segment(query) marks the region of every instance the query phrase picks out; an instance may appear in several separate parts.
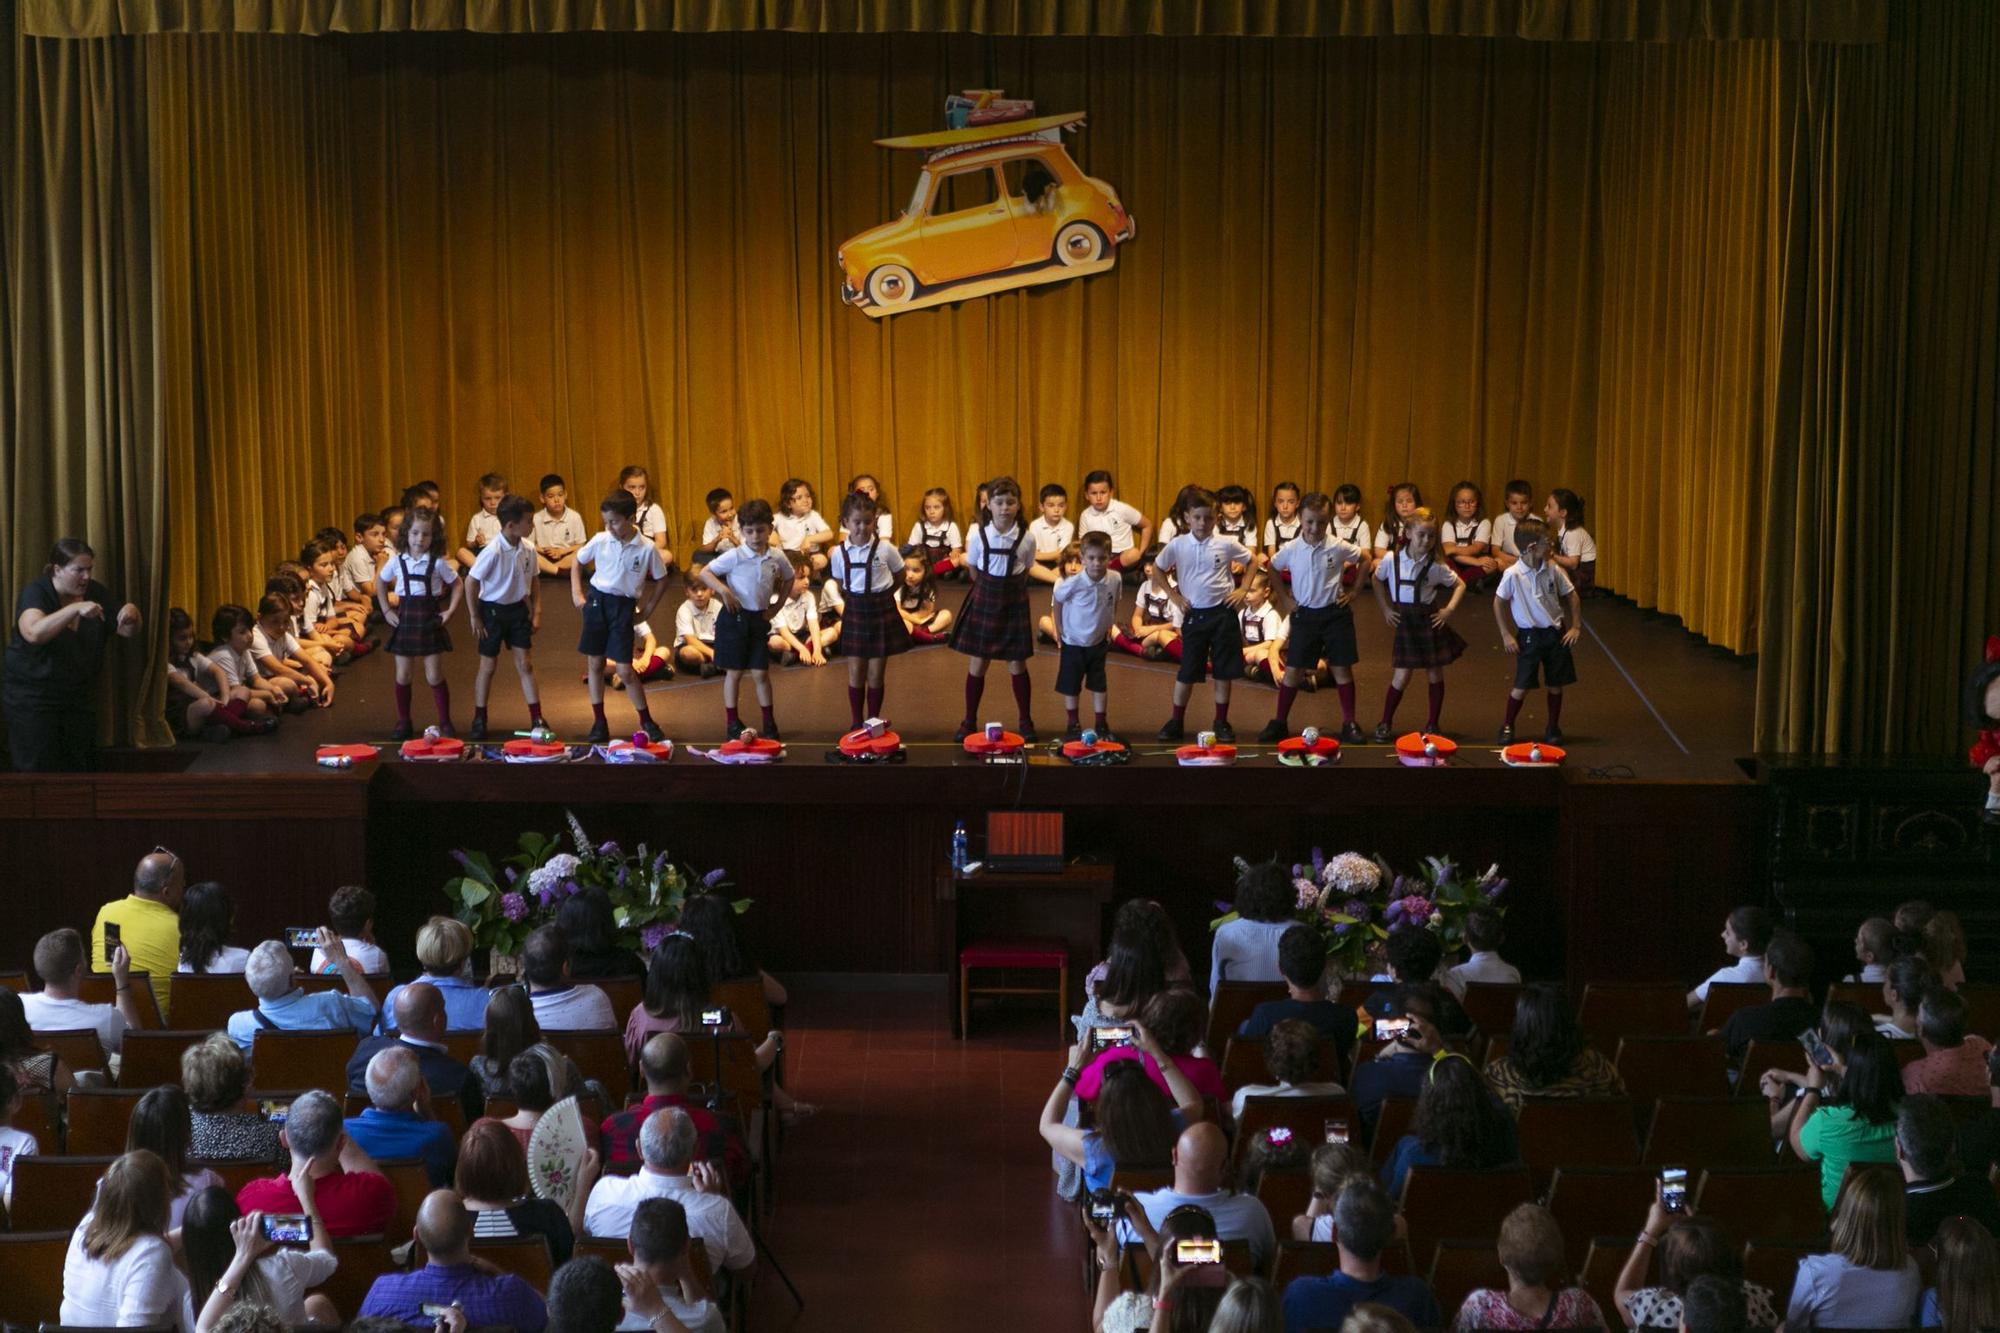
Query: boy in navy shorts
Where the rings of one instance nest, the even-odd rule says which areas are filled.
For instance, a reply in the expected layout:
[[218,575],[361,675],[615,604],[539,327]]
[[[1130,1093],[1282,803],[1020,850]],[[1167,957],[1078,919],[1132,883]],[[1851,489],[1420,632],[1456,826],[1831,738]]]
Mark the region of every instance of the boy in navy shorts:
[[[605,528],[576,551],[570,571],[574,604],[585,613],[578,651],[587,658],[588,686],[595,719],[587,740],[599,745],[611,739],[604,709],[604,668],[607,660],[619,667],[643,731],[652,741],[664,740],[664,732],[650,716],[640,673],[630,669],[634,647],[634,623],[649,616],[665,589],[666,566],[654,542],[638,532],[636,500],[622,489],[606,497],[599,508]],[[589,589],[584,584],[584,569],[591,569]]]
[[1107,659],[1109,631],[1114,618],[1122,581],[1110,577],[1111,537],[1104,531],[1085,532],[1081,542],[1082,571],[1058,582],[1053,593],[1053,613],[1060,644],[1060,664],[1055,686],[1067,709],[1066,740],[1080,740],[1079,694],[1086,685],[1093,693],[1094,727],[1101,740],[1116,740],[1107,723]]
[[790,589],[794,573],[789,557],[771,543],[775,518],[768,502],[754,498],[737,510],[736,528],[741,544],[726,547],[697,571],[699,579],[714,591],[724,607],[716,616],[715,661],[723,670],[726,738],[733,741],[745,729],[737,711],[741,675],[750,673],[762,713],[761,735],[778,740],[769,677],[769,614],[774,601]]
[[1500,745],[1512,744],[1515,724],[1527,691],[1544,682],[1547,690],[1546,744],[1560,744],[1563,740],[1560,721],[1564,687],[1577,681],[1572,651],[1582,629],[1579,593],[1564,569],[1550,561],[1551,533],[1544,522],[1531,517],[1522,519],[1512,534],[1521,559],[1504,570],[1495,591],[1495,615],[1507,654],[1518,654],[1514,680],[1499,735]]
[[[1152,581],[1155,591],[1164,592],[1186,612],[1181,631],[1183,653],[1173,692],[1173,713],[1157,734],[1162,743],[1183,739],[1185,707],[1194,686],[1202,681],[1213,666],[1216,740],[1227,743],[1236,739],[1228,715],[1231,682],[1243,675],[1242,639],[1237,610],[1245,596],[1235,585],[1234,570],[1255,560],[1251,552],[1235,539],[1218,535],[1215,529],[1216,501],[1209,491],[1190,485],[1181,491],[1176,507],[1186,515],[1187,529],[1165,545],[1154,559]],[[1177,575],[1178,587],[1167,584],[1167,574]]]
[[488,736],[487,704],[501,648],[511,648],[532,727],[544,725],[530,652],[533,633],[539,628],[538,554],[531,541],[534,508],[526,498],[509,494],[503,497],[496,506],[497,532],[482,545],[469,570],[467,603],[480,658],[475,684],[475,707],[469,739],[482,740]]

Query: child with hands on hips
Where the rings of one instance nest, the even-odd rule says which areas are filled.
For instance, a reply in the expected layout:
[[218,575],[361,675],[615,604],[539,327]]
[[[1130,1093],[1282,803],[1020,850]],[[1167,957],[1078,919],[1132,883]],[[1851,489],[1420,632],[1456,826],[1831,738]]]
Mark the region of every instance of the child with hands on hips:
[[[1355,718],[1356,703],[1352,669],[1359,656],[1351,606],[1354,584],[1347,575],[1368,569],[1365,547],[1337,536],[1330,519],[1334,503],[1317,491],[1302,498],[1299,537],[1272,555],[1272,572],[1288,577],[1295,606],[1286,628],[1285,669],[1279,684],[1277,714],[1259,735],[1260,743],[1274,743],[1289,735],[1289,712],[1299,689],[1314,679],[1322,660],[1329,666],[1339,693],[1343,722],[1340,738],[1343,743],[1359,742],[1363,737]],[[1363,531],[1354,534],[1365,538],[1365,523],[1356,522]],[[1358,506],[1358,491],[1352,503]]]
[[788,591],[795,575],[787,555],[772,545],[774,515],[768,502],[755,498],[745,503],[736,518],[741,544],[727,548],[700,569],[699,578],[719,597],[723,608],[716,617],[715,662],[723,669],[726,739],[735,740],[745,728],[737,712],[741,676],[749,672],[762,712],[762,736],[778,740],[769,675],[769,610],[781,593]]
[[[1234,733],[1228,717],[1231,682],[1243,675],[1242,635],[1237,613],[1245,595],[1235,586],[1234,571],[1251,563],[1252,553],[1239,542],[1216,532],[1218,508],[1214,494],[1193,485],[1182,490],[1176,506],[1186,516],[1187,530],[1166,543],[1154,559],[1151,581],[1155,593],[1164,592],[1184,612],[1180,633],[1183,652],[1173,691],[1173,713],[1157,734],[1161,742],[1179,741],[1185,734],[1185,708],[1194,687],[1213,669],[1216,740],[1233,743]],[[1169,573],[1176,577],[1178,586],[1167,583]]]
[[903,578],[903,560],[897,547],[881,537],[876,502],[862,491],[851,491],[843,502],[840,519],[846,538],[830,553],[828,587],[838,589],[843,600],[842,641],[847,660],[851,727],[858,730],[868,717],[881,717],[885,698],[886,658],[909,649],[909,636],[896,609],[896,591]]
[[[1373,584],[1386,621],[1395,631],[1392,653],[1393,673],[1374,738],[1378,743],[1389,741],[1394,716],[1412,670],[1424,670],[1429,682],[1429,714],[1424,730],[1437,732],[1445,696],[1443,669],[1462,654],[1467,644],[1448,624],[1464,595],[1464,585],[1445,562],[1436,559],[1437,530],[1427,511],[1416,509],[1400,519],[1401,534],[1388,539],[1393,549],[1385,548],[1378,534],[1381,561]],[[1437,605],[1437,592],[1449,588],[1451,593],[1443,605]]]
[[[635,623],[647,617],[665,591],[666,565],[656,545],[637,530],[637,502],[623,490],[608,495],[599,506],[604,529],[577,551],[570,571],[573,604],[585,613],[578,651],[585,657],[594,721],[587,740],[598,745],[611,739],[604,705],[604,670],[607,661],[623,669],[625,689],[645,734],[653,742],[664,740],[664,732],[651,717],[639,673],[629,670],[633,657]],[[584,584],[584,569],[591,569],[589,589]]]
[[[384,619],[392,628],[387,650],[395,657],[395,694],[398,719],[391,739],[406,740],[413,734],[410,717],[412,661],[420,661],[432,694],[441,733],[452,735],[449,686],[443,675],[442,655],[452,650],[447,625],[463,598],[465,586],[436,549],[442,522],[433,509],[410,509],[400,530],[397,553],[383,569],[377,584],[378,603]],[[393,607],[388,600],[392,592],[400,599]]]
[[1560,721],[1564,687],[1576,681],[1572,649],[1580,636],[1582,625],[1579,593],[1564,569],[1550,562],[1550,535],[1545,525],[1531,518],[1520,523],[1513,534],[1522,558],[1503,572],[1495,591],[1495,615],[1506,652],[1517,657],[1515,676],[1498,741],[1503,746],[1513,743],[1515,723],[1527,691],[1545,681],[1548,712],[1544,742],[1559,745],[1563,740]]
[[487,706],[501,649],[510,648],[532,728],[545,725],[530,651],[533,635],[540,627],[539,556],[532,543],[533,509],[526,497],[506,495],[493,506],[498,528],[481,546],[466,575],[468,609],[480,659],[475,685],[475,706],[469,739],[482,740],[488,736]]

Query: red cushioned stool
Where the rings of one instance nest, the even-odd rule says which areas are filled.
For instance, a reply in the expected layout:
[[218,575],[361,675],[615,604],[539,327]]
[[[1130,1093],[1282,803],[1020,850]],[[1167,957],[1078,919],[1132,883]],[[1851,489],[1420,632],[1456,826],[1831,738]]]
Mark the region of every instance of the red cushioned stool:
[[[1059,1033],[1066,1044],[1069,1040],[1068,991],[1068,952],[1063,940],[1045,937],[1018,937],[981,939],[963,947],[959,955],[960,1013],[961,1040],[969,1035],[970,1000],[973,995],[1055,995],[1058,1006]],[[1009,972],[1056,971],[1056,987],[992,984],[972,985],[973,969]]]

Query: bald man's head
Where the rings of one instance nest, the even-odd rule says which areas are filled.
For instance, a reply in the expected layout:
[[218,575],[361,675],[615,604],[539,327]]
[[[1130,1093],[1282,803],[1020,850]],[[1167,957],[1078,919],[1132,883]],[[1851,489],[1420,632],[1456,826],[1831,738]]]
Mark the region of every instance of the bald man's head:
[[473,1221],[458,1193],[452,1190],[437,1190],[427,1196],[420,1207],[415,1226],[414,1236],[422,1244],[431,1264],[442,1265],[465,1261],[468,1257],[473,1228]]
[[405,985],[399,990],[394,1007],[394,1016],[399,1032],[425,1041],[442,1042],[446,1028],[446,1011],[441,993],[435,985],[421,981]]
[[169,852],[156,851],[143,856],[135,869],[133,885],[135,894],[145,898],[167,900],[170,904],[178,904],[180,890],[185,882],[184,869],[178,857]]
[[1204,1121],[1191,1126],[1181,1134],[1174,1151],[1175,1192],[1185,1194],[1206,1194],[1221,1190],[1228,1157],[1228,1142],[1220,1127],[1212,1122]]

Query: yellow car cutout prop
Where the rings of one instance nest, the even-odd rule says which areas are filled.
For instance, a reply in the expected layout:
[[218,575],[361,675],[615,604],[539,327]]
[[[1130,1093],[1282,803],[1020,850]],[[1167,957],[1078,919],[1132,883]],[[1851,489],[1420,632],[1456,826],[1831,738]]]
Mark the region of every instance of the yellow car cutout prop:
[[884,148],[926,153],[909,205],[900,218],[852,236],[838,250],[843,300],[874,318],[1020,287],[1068,280],[1114,267],[1117,247],[1133,238],[1136,225],[1110,184],[1082,173],[1061,144],[1061,132],[1084,122],[1082,112],[1008,121],[875,141]]

